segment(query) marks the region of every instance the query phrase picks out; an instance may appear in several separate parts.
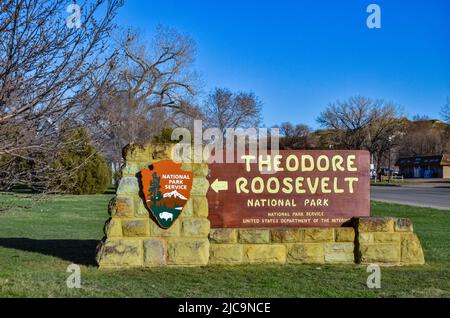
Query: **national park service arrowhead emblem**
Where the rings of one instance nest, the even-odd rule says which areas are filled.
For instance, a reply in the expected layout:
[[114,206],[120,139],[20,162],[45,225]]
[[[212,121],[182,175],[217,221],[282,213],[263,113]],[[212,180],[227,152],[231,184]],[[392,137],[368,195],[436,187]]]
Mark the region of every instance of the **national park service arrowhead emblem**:
[[161,228],[166,229],[170,228],[175,221],[180,215],[190,196],[193,180],[192,172],[183,171],[181,168],[181,163],[176,163],[170,160],[165,160],[154,163],[145,169],[141,170],[141,180],[142,190],[145,200],[146,205]]

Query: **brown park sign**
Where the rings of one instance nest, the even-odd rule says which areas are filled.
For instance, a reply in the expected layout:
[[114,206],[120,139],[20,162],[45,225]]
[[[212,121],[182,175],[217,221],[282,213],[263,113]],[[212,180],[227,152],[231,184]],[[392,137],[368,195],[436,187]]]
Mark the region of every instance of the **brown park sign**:
[[317,151],[280,151],[276,153],[258,156],[242,156],[243,163],[209,163],[210,173],[208,178],[211,185],[207,195],[209,206],[209,218],[213,228],[313,227],[334,227],[342,225],[354,217],[370,216],[370,200],[369,153],[365,151]]

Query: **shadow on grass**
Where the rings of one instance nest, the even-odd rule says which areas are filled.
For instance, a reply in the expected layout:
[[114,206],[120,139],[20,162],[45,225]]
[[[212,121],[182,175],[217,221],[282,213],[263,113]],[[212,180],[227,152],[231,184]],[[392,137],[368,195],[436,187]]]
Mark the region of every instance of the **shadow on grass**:
[[38,253],[56,257],[79,265],[92,266],[96,266],[95,257],[96,246],[99,244],[99,240],[44,240],[24,238],[0,238],[0,247],[9,248],[24,251]]

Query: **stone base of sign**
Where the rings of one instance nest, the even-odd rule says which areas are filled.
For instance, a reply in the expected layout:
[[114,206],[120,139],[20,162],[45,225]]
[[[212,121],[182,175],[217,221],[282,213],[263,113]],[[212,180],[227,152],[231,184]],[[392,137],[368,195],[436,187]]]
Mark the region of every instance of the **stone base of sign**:
[[363,264],[376,263],[382,263],[388,265],[421,265],[425,263],[423,251],[419,240],[417,236],[413,231],[413,225],[409,219],[401,218],[361,218],[354,221],[357,234],[356,261]]
[[200,266],[208,264],[210,245],[208,237],[210,230],[210,223],[208,219],[208,204],[205,196],[209,186],[206,176],[208,172],[208,166],[204,164],[183,164],[182,170],[193,172],[194,179],[190,197],[180,216],[168,230],[164,230],[158,226],[156,222],[149,217],[149,213],[143,202],[138,175],[140,170],[160,160],[172,160],[173,145],[130,145],[125,148],[123,154],[125,163],[122,169],[122,177],[118,187],[116,197],[111,200],[108,208],[110,216],[104,227],[104,238],[97,248],[97,262],[101,268],[151,267],[160,266]]
[[[111,219],[105,227],[108,237],[101,245],[98,255],[98,261],[101,268],[140,267],[148,267],[172,265],[194,266],[208,265],[277,264],[377,264],[391,266],[421,265],[425,263],[423,251],[419,239],[413,231],[411,222],[407,219],[383,218],[362,218],[354,220],[355,227],[333,228],[277,229],[210,229],[207,220],[195,217],[181,217],[172,228],[166,231],[158,228],[148,219]],[[204,237],[209,231],[209,239]]]
[[122,171],[122,178],[119,184],[116,197],[111,200],[108,209],[110,216],[104,227],[105,236],[99,245],[97,251],[97,262],[101,268],[153,267],[166,266],[187,266],[255,264],[368,264],[376,263],[382,265],[424,265],[424,256],[420,242],[413,230],[413,226],[408,219],[384,218],[357,218],[349,227],[335,228],[267,229],[210,229],[210,223],[208,219],[208,203],[206,195],[209,188],[207,164],[183,163],[183,170],[192,171],[194,178],[190,197],[180,216],[168,230],[163,230],[149,216],[149,212],[145,206],[138,176],[140,170],[158,161],[172,159],[173,145],[130,145],[125,148],[123,154],[125,161]]
[[331,228],[274,229],[212,229],[209,236],[211,245],[210,249],[209,264],[231,265],[246,264],[350,264],[359,263],[363,264],[398,265],[424,265],[424,256],[420,242],[414,233],[411,222],[407,219],[385,218],[368,218],[354,218],[353,227]]
[[211,246],[209,264],[216,264],[323,264],[327,263],[334,264],[353,264],[355,259],[354,254],[355,229],[351,228],[305,228],[301,229],[212,229],[210,235]]

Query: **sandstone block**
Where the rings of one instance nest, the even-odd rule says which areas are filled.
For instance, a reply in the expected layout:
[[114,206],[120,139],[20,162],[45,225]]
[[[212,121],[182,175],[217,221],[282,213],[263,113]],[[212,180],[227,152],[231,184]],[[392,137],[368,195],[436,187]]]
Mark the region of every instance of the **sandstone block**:
[[344,227],[340,228],[336,228],[335,231],[335,241],[338,242],[354,242],[355,238],[355,232],[354,228],[348,227]]
[[144,248],[144,265],[149,266],[160,266],[166,264],[166,249],[164,240],[160,239],[147,239],[149,240],[144,240],[143,244]]
[[357,220],[357,230],[359,233],[366,232],[393,232],[394,230],[394,220],[393,218],[381,217],[362,217]]
[[145,205],[142,199],[139,198],[137,206],[137,209],[135,215],[139,217],[148,217],[150,212],[149,211]]
[[325,260],[324,257],[324,243],[300,243],[298,244],[287,244],[287,263],[292,264],[323,264]]
[[195,148],[190,145],[179,145],[181,146],[177,146],[173,147],[172,152],[172,158],[176,158],[178,162],[182,162],[184,167],[183,170],[188,171],[192,171],[192,167],[189,165],[194,162],[202,162],[203,158],[202,157],[202,151],[200,148],[200,155],[197,154],[197,157],[195,157],[194,149]]
[[182,165],[182,169],[186,171],[192,171],[195,178],[196,177],[206,177],[209,173],[208,163],[183,163]]
[[138,179],[135,177],[122,177],[122,178],[119,183],[118,189],[117,190],[117,194],[118,196],[129,195],[134,195],[139,193],[139,188]]
[[324,255],[325,263],[336,264],[352,264],[355,262],[354,249],[354,243],[346,242],[342,243],[325,243],[324,248]]
[[192,172],[193,170],[193,166],[191,162],[182,162],[181,170],[182,168],[182,170]]
[[359,242],[362,243],[400,243],[400,233],[388,232],[367,232],[363,233],[359,233]]
[[402,237],[401,246],[401,259],[402,265],[421,265],[425,264],[424,254],[422,249],[421,244],[416,234],[412,233],[403,233]]
[[268,229],[239,229],[238,233],[239,237],[239,243],[259,244],[263,244],[270,243],[270,230]]
[[175,145],[173,144],[152,144],[147,146],[148,148],[148,152],[150,153],[151,161],[152,162],[163,160],[172,160],[173,158],[173,149]]
[[123,150],[123,157],[126,161],[143,162],[150,164],[156,161],[163,160],[172,160],[172,152],[174,145],[172,144],[148,144],[144,145],[136,144],[128,144]]
[[395,219],[395,231],[398,232],[413,232],[413,225],[410,219],[404,218],[399,218]]
[[284,264],[286,261],[286,246],[282,244],[257,244],[255,245],[252,244],[248,245],[244,245],[244,262],[252,264]]
[[238,239],[238,233],[236,229],[228,229],[222,228],[220,229],[211,229],[209,235],[210,242],[218,244],[235,243],[237,243]]
[[114,268],[117,267],[138,266],[142,266],[143,262],[143,249],[141,240],[109,239],[102,243],[97,254],[97,261],[100,267],[104,267],[106,268],[110,267]]
[[334,229],[330,228],[305,228],[307,229],[302,229],[304,233],[303,234],[303,241],[306,242],[312,242],[310,243],[319,242],[333,242],[334,240]]
[[122,220],[122,231],[124,236],[131,237],[145,237],[150,235],[149,223],[149,219],[132,219],[130,220]]
[[109,214],[113,217],[122,218],[133,217],[134,215],[134,208],[133,199],[130,197],[114,197],[109,203],[108,210]]
[[373,243],[374,241],[373,237],[373,233],[359,233],[358,236],[358,242],[361,243]]
[[271,237],[271,241],[275,243],[293,243],[302,242],[303,238],[302,236],[303,232],[298,230],[299,229],[274,229],[270,231]]
[[194,177],[193,180],[192,188],[191,193],[192,196],[206,196],[207,193],[210,185],[207,179],[203,177]]
[[192,217],[194,215],[193,212],[193,201],[192,197],[190,198],[189,198],[184,207],[181,214],[181,217]]
[[236,244],[210,244],[210,251],[209,264],[221,264],[225,265],[240,264],[243,262],[243,249],[244,245]]
[[126,162],[133,161],[150,162],[151,160],[150,156],[149,147],[147,146],[136,144],[129,144],[123,149],[122,154]]
[[208,217],[209,213],[209,207],[207,198],[204,196],[197,196],[195,195],[191,197],[192,202],[193,214],[193,215],[199,217],[204,217],[204,218]]
[[210,223],[208,219],[204,218],[184,218],[186,219],[182,219],[181,232],[182,236],[195,237],[208,237],[208,235],[210,231]]
[[209,249],[210,245],[208,239],[183,239],[176,238],[169,240],[168,251],[168,265],[207,265],[209,258]]
[[372,244],[368,243],[361,244],[359,246],[358,256],[361,263],[366,264],[370,263],[391,264],[395,265],[400,263],[400,244],[394,243],[376,243]]
[[376,243],[400,243],[400,233],[384,232],[374,232],[373,235],[373,242]]
[[104,233],[106,237],[111,238],[122,237],[122,228],[121,221],[120,219],[112,218],[106,222],[104,229]]
[[121,173],[122,177],[136,177],[140,170],[138,165],[136,163],[132,162],[127,162],[127,163],[123,165],[121,169]]

